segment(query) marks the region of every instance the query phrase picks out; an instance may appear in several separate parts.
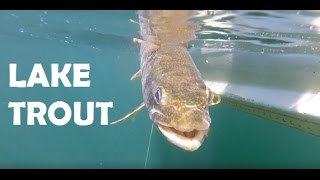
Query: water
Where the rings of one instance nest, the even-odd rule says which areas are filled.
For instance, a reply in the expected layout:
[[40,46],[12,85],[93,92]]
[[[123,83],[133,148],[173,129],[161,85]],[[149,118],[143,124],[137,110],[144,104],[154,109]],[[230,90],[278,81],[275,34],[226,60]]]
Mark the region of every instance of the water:
[[[0,73],[0,101],[0,168],[144,168],[150,135],[151,123],[145,108],[131,119],[118,124],[105,126],[100,125],[100,110],[95,111],[95,120],[92,125],[84,127],[77,126],[72,120],[65,126],[56,126],[48,121],[46,126],[26,126],[26,110],[22,111],[22,126],[13,126],[13,112],[8,107],[8,101],[41,101],[48,106],[55,101],[64,101],[72,107],[76,100],[84,104],[89,101],[114,101],[114,107],[109,110],[109,121],[111,122],[126,114],[142,102],[141,85],[140,80],[130,81],[130,77],[139,69],[139,48],[131,42],[133,37],[138,37],[139,25],[131,22],[139,20],[135,11],[0,11],[0,21],[2,25],[0,32]],[[190,153],[180,149],[165,140],[165,139],[155,127],[150,142],[147,168],[320,168],[320,138],[240,111],[223,104],[209,108],[213,121],[212,128],[206,141],[198,151]],[[192,21],[203,26],[197,34],[197,39],[190,44],[190,50],[200,71],[208,78],[208,68],[214,57],[195,53],[203,47],[210,49],[221,48],[227,50],[234,47],[240,52],[249,52],[258,57],[280,57],[287,58],[291,56],[298,57],[303,61],[319,54],[319,12],[315,11],[215,11],[213,17],[205,11],[199,11],[198,16]],[[28,79],[34,63],[41,63],[50,81],[50,64],[55,63],[90,63],[91,88],[68,88],[61,86],[57,88],[45,88],[38,86],[23,89],[9,88],[9,63],[16,63],[18,67],[18,79]],[[57,111],[56,116],[63,117],[63,111]],[[314,90],[319,90],[317,84],[311,83]],[[82,106],[82,111],[85,118],[86,106]],[[290,84],[289,89],[298,87]],[[312,82],[317,80],[318,74]],[[72,78],[72,73],[67,76]]]

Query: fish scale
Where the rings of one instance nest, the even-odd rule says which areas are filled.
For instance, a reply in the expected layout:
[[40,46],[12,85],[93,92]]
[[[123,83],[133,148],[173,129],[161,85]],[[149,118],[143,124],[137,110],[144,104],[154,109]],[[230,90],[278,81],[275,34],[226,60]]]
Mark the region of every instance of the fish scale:
[[220,103],[220,96],[213,92],[211,92],[204,82],[199,71],[194,63],[192,58],[187,49],[187,44],[194,36],[195,26],[190,25],[187,21],[193,13],[193,11],[139,11],[140,32],[142,39],[132,39],[136,44],[140,45],[140,69],[131,79],[141,76],[141,80],[143,97],[143,103],[130,113],[114,123],[124,120],[138,112],[145,105],[149,112],[149,117],[168,141],[185,150],[190,151],[195,151],[202,145],[210,129],[211,118],[209,114],[208,106]]

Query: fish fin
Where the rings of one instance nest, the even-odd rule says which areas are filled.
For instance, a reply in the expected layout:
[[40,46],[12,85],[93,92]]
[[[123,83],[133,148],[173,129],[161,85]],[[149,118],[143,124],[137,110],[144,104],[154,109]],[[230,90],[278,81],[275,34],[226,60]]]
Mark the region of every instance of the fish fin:
[[109,124],[115,124],[128,118],[136,114],[139,110],[145,106],[144,102],[142,103],[136,108],[131,112],[126,115],[118,120],[111,123]]
[[129,19],[130,22],[140,25],[139,22],[136,21],[132,19]]
[[220,103],[221,102],[221,98],[220,95],[213,92],[211,92],[213,96],[211,100],[211,101],[210,105],[215,105]]
[[141,69],[140,69],[129,79],[132,80],[133,80],[141,76]]
[[219,104],[221,102],[221,98],[220,95],[212,91],[208,88],[207,89],[207,96],[209,101],[208,105],[209,103],[209,106]]
[[142,40],[137,38],[133,38],[133,42],[136,44],[141,45],[141,43],[144,41]]

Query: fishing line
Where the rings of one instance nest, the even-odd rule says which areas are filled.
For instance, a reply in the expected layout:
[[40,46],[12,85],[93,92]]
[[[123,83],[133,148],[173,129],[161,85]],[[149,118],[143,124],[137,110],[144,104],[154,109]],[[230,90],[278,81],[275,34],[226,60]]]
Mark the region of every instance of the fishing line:
[[145,162],[144,168],[146,168],[148,158],[149,154],[150,147],[151,143],[151,139],[153,130],[153,125],[155,124],[152,123],[150,135],[149,140],[147,151]]

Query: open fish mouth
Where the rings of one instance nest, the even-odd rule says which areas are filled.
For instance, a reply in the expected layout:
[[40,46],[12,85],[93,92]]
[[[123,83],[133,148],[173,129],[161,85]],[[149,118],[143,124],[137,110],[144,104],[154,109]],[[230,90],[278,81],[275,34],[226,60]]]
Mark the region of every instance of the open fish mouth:
[[190,151],[194,151],[198,149],[202,144],[204,140],[207,136],[209,129],[205,130],[195,130],[197,129],[188,132],[184,131],[180,131],[172,127],[164,126],[166,125],[157,124],[159,129],[163,135],[167,138],[167,140],[179,147],[185,150]]

